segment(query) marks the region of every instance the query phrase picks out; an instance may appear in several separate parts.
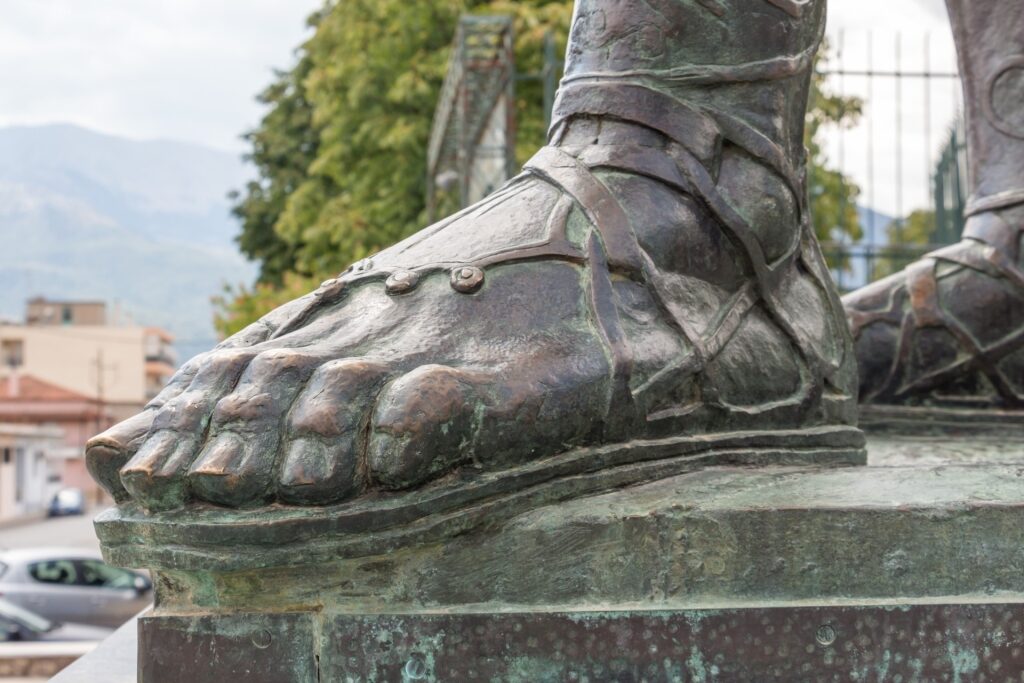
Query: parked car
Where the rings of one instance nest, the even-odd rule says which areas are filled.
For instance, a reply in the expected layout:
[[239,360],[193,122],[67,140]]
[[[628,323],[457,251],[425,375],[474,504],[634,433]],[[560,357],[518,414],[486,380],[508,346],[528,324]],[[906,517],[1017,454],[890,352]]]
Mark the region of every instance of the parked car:
[[146,575],[106,565],[98,552],[77,548],[40,548],[0,551],[0,597],[52,621],[86,624],[114,628],[128,620],[152,602],[152,583]]
[[10,602],[0,599],[0,642],[35,641],[101,641],[113,633],[113,629],[80,624],[54,622]]
[[86,508],[85,495],[81,489],[75,488],[66,488],[58,491],[52,498],[48,507],[48,517],[54,517],[72,515],[84,515]]

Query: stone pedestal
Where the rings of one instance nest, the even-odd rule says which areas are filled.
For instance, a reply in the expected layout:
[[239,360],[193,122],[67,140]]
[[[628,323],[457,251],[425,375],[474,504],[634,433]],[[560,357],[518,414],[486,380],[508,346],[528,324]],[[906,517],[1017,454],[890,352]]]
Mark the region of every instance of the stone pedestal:
[[714,468],[547,507],[440,542],[364,557],[338,557],[299,537],[292,552],[262,553],[255,547],[166,547],[160,526],[111,511],[96,522],[112,562],[155,569],[158,607],[139,621],[139,679],[145,683],[222,681],[234,676],[249,681],[530,681],[819,680],[836,676],[843,680],[972,680],[1024,670],[1024,454],[1024,437],[1009,432],[950,436],[875,436],[870,444],[871,467],[827,469],[805,466],[762,469]]

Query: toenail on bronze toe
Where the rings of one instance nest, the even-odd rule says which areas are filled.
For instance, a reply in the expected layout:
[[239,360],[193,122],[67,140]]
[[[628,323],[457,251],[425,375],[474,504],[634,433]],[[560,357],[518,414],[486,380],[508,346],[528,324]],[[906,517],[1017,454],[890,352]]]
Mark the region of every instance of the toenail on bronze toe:
[[297,438],[290,445],[281,468],[278,496],[285,503],[301,505],[323,505],[338,502],[350,497],[360,488],[360,480],[356,471],[356,458],[353,451],[354,445],[351,441],[334,442],[317,438]]
[[86,451],[86,465],[90,474],[101,486],[104,490],[114,498],[115,502],[121,503],[126,501],[131,497],[121,482],[119,472],[128,457],[124,451],[99,442],[88,447]]
[[150,510],[174,509],[184,504],[186,497],[184,481],[184,475],[194,450],[193,441],[170,431],[151,436],[138,452],[120,471],[120,480],[133,498]]

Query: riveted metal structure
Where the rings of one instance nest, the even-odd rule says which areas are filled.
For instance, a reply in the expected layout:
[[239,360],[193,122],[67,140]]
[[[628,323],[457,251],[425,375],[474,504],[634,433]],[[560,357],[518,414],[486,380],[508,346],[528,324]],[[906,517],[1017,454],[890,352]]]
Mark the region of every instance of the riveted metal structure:
[[428,150],[427,203],[431,222],[444,212],[459,209],[482,199],[506,182],[515,172],[515,68],[513,46],[514,31],[511,18],[503,16],[481,16],[467,15],[461,18],[453,46],[448,70],[435,115]]

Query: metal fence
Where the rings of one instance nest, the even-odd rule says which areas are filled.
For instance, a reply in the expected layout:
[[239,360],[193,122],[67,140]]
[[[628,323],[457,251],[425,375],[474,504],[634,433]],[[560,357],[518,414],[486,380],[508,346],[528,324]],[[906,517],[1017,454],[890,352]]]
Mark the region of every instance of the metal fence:
[[826,131],[828,164],[855,182],[861,191],[857,203],[862,235],[856,240],[847,236],[822,244],[840,288],[846,292],[898,271],[927,252],[959,240],[964,228],[963,211],[967,193],[961,86],[951,36],[943,35],[864,32],[852,35],[841,33],[832,37],[824,63],[825,87],[831,93],[862,98],[865,113],[853,126],[840,126]]

